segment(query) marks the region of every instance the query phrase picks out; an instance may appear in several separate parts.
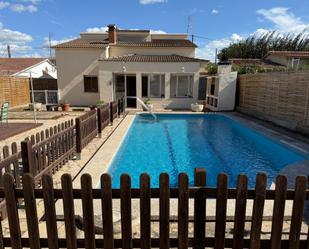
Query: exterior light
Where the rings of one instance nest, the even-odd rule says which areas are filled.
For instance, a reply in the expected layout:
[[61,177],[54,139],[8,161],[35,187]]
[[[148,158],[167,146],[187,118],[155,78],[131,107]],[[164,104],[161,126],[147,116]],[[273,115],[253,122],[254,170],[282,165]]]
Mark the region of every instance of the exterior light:
[[185,67],[181,67],[182,72],[184,73],[185,71]]

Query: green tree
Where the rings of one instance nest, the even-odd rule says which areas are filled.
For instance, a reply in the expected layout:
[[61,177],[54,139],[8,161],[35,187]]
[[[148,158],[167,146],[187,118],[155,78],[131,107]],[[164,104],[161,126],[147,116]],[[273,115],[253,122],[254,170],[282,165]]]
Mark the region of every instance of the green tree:
[[240,58],[249,59],[262,58],[266,56],[269,51],[309,51],[309,39],[308,35],[301,33],[297,35],[286,34],[286,35],[279,34],[275,32],[270,32],[257,37],[253,36],[249,37],[245,40],[235,43],[231,44],[229,47],[222,49],[219,55],[220,60],[228,58]]

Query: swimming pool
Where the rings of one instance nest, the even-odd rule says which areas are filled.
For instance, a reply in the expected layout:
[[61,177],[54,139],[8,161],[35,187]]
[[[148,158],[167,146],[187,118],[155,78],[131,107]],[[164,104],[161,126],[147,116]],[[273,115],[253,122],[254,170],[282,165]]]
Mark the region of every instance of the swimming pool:
[[228,117],[218,114],[195,114],[158,114],[158,122],[152,122],[152,117],[147,114],[141,114],[136,116],[121,146],[109,167],[108,173],[113,176],[113,188],[118,188],[120,175],[125,172],[132,176],[132,187],[139,187],[139,174],[147,172],[151,177],[151,187],[158,187],[160,172],[169,172],[171,186],[177,186],[177,180],[179,172],[185,172],[189,175],[190,185],[193,185],[193,175],[195,167],[205,168],[207,172],[207,185],[215,187],[217,174],[224,172],[229,175],[229,187],[235,187],[237,175],[243,173],[249,177],[249,186],[254,188],[256,174],[260,172],[267,172],[269,185],[281,169],[290,164],[306,160],[305,156],[293,150],[288,147],[261,134]]

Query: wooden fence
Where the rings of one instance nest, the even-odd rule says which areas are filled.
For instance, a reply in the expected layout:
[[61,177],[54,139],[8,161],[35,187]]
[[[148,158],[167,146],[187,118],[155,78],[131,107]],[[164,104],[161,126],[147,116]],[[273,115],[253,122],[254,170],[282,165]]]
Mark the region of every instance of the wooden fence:
[[72,120],[71,120],[45,130],[35,135],[31,136],[31,138],[21,142],[21,152],[23,163],[23,173],[31,173],[34,177],[36,184],[40,184],[41,176],[46,173],[51,174],[55,173],[57,171],[75,155],[75,137],[74,131],[75,127]]
[[9,102],[10,107],[18,106],[23,105],[30,103],[30,99],[29,82],[28,78],[22,78],[10,76],[0,76],[0,106],[5,101]]
[[76,119],[76,151],[79,155],[80,154],[82,150],[91,140],[97,136],[98,129],[97,128],[97,112],[95,109],[88,112],[82,116],[77,118]]
[[[224,174],[218,175],[216,188],[206,187],[206,172],[202,169],[195,169],[195,187],[189,187],[189,180],[187,175],[183,173],[178,176],[178,188],[170,188],[169,177],[166,173],[160,174],[159,188],[151,188],[150,177],[147,173],[140,176],[140,188],[132,189],[130,175],[122,175],[120,179],[120,189],[112,189],[111,177],[107,174],[101,175],[101,188],[93,188],[91,177],[86,174],[81,177],[81,189],[72,189],[72,177],[68,174],[63,175],[61,181],[63,189],[54,189],[52,178],[48,175],[44,175],[42,181],[43,189],[34,189],[34,181],[32,176],[27,174],[23,176],[23,189],[15,189],[14,178],[6,173],[4,177],[4,189],[0,189],[0,199],[5,197],[8,207],[8,216],[10,236],[4,237],[0,234],[0,244],[6,247],[19,248],[26,247],[37,248],[46,247],[54,249],[63,248],[104,248],[108,249],[119,248],[141,248],[145,249],[156,248],[166,249],[173,248],[185,249],[189,247],[196,249],[208,247],[219,249],[228,248],[270,248],[274,249],[285,248],[307,248],[307,233],[301,237],[301,230],[305,201],[309,199],[309,192],[306,188],[307,180],[306,176],[299,176],[296,180],[295,190],[287,190],[287,180],[285,176],[277,176],[275,190],[266,189],[266,174],[257,174],[255,189],[248,189],[248,178],[244,175],[238,176],[236,189],[228,189],[228,177]],[[263,214],[265,203],[270,200],[274,202],[270,236],[262,236]],[[45,208],[45,219],[47,232],[47,237],[39,237],[39,218],[37,214],[36,200],[43,199]],[[19,215],[16,203],[17,198],[23,198],[25,205],[28,234],[21,236]],[[114,237],[113,204],[116,199],[120,200],[121,228],[121,237]],[[94,200],[100,200],[103,224],[100,232],[103,238],[96,236],[94,213]],[[65,237],[59,235],[57,228],[57,215],[55,203],[59,198],[63,207],[65,230]],[[132,234],[132,200],[139,202],[139,233]],[[77,200],[81,200],[83,232],[77,236],[75,211]],[[151,214],[152,200],[158,200],[159,217],[157,223],[159,233],[152,233],[154,223]],[[285,206],[287,199],[293,202],[291,221],[286,223],[284,214]],[[215,220],[210,220],[207,215],[207,203],[211,201],[215,201]],[[235,200],[235,213],[233,219],[227,219],[228,200]],[[170,216],[171,207],[169,202],[173,199],[177,201],[176,209],[178,213],[176,219]],[[248,200],[253,200],[252,215],[249,219],[246,215]],[[206,236],[206,227],[209,222],[215,222],[214,232]],[[227,223],[233,223],[232,236],[227,236]],[[288,236],[283,237],[283,224],[289,227]],[[177,223],[177,230],[171,233],[171,224]],[[250,223],[250,232],[246,236],[245,229],[246,224]],[[194,208],[194,216],[192,220],[189,216],[189,211]],[[193,224],[193,232],[189,231],[189,223]]]
[[309,135],[309,71],[300,71],[298,72],[278,72],[270,73],[250,74],[240,75],[238,78],[238,102],[237,110],[274,123],[280,126]]
[[113,120],[117,118],[118,114],[118,102],[116,101],[112,101],[114,102],[110,102],[110,122],[113,123]]
[[102,106],[97,108],[98,126],[98,133],[101,134],[103,129],[109,124],[110,120],[110,108],[109,104],[106,104]]

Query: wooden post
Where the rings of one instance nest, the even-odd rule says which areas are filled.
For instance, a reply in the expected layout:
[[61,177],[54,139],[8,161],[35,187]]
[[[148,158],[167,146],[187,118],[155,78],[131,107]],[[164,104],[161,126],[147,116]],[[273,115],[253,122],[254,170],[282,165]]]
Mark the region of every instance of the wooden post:
[[119,117],[122,112],[121,99],[120,97],[118,100],[118,104],[117,102],[118,106],[118,115]]
[[[206,201],[202,190],[201,190],[196,193],[196,195],[194,198],[194,244],[193,248],[196,249],[204,249],[205,230],[206,208]],[[194,174],[194,185],[197,187],[202,187],[206,186],[206,173],[205,169],[201,168],[196,168]]]
[[97,119],[98,135],[100,139],[102,136],[102,116],[101,109],[99,106],[97,109]]
[[112,125],[113,123],[113,102],[110,102],[110,121]]
[[34,164],[33,157],[32,145],[31,141],[27,140],[25,140],[21,142],[21,152],[23,168],[23,172],[32,174],[32,176],[35,176]]
[[76,158],[77,160],[81,160],[82,145],[82,141],[81,126],[81,120],[78,118],[76,118]]

